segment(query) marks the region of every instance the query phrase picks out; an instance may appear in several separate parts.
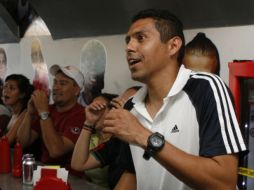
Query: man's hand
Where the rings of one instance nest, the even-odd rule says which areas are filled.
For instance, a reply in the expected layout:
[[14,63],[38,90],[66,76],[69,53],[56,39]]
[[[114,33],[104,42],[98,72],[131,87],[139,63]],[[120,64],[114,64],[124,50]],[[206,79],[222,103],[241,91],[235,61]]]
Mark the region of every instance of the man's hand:
[[151,132],[142,126],[142,125],[133,114],[128,111],[124,109],[112,109],[106,116],[104,121],[104,125],[103,132],[112,134],[118,138],[129,143],[138,145],[142,147],[146,147],[147,145],[147,139]]
[[44,112],[48,112],[48,106],[49,102],[48,101],[48,97],[46,93],[44,92],[46,91],[40,90],[35,90],[32,96],[33,103],[35,107],[38,112],[39,113]]
[[119,108],[123,108],[124,104],[126,103],[126,99],[122,98],[124,97],[119,96],[117,97],[112,99],[112,101],[110,103],[111,107],[119,109]]

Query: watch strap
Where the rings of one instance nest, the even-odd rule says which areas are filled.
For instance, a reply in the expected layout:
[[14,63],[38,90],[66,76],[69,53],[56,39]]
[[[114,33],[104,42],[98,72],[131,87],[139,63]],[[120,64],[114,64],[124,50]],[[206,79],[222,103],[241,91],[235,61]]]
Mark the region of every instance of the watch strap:
[[144,152],[143,157],[145,160],[149,160],[154,154],[155,152],[151,150],[153,149],[146,149]]

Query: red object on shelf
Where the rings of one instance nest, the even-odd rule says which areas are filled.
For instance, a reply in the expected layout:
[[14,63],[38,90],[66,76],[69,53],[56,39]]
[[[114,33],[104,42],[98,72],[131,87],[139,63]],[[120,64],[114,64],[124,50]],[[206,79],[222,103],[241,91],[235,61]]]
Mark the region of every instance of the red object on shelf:
[[14,153],[13,164],[12,173],[14,177],[21,177],[22,175],[22,160],[23,152],[21,144],[18,142],[17,142],[14,147]]
[[71,189],[68,183],[65,182],[61,179],[57,178],[57,170],[55,169],[46,169],[42,168],[41,171],[41,178],[36,184],[34,187],[34,190],[47,190],[51,189],[56,190],[71,190]]
[[0,138],[0,173],[10,173],[11,171],[11,162],[10,147],[8,139],[5,135],[1,140]]
[[229,87],[233,95],[235,104],[235,109],[238,120],[240,119],[240,102],[241,98],[240,89],[240,79],[243,78],[253,78],[254,76],[254,61],[238,61],[236,62],[230,62],[229,65]]

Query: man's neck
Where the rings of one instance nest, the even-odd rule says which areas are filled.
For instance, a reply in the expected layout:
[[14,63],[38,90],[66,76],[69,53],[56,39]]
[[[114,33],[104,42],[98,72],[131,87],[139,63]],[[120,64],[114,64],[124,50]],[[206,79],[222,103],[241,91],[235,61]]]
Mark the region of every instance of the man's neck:
[[75,101],[70,102],[65,104],[55,104],[56,108],[58,112],[65,112],[69,110],[75,106],[77,102]]
[[147,98],[153,101],[162,101],[165,96],[166,98],[166,96],[172,87],[176,79],[180,68],[178,67],[168,67],[163,70],[163,71],[159,73],[155,76],[151,77],[147,83],[149,97]]
[[176,68],[165,69],[164,72],[163,72],[155,78],[155,77],[148,82],[147,85],[148,91],[147,96],[145,100],[145,103],[148,111],[152,118],[157,113],[163,104],[163,100],[167,95],[172,87],[176,79],[177,75],[179,71],[179,68],[176,67]]

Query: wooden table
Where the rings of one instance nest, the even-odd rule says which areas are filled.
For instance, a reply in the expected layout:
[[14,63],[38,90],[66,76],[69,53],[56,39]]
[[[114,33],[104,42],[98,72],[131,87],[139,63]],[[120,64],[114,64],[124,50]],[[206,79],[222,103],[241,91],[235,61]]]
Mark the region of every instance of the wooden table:
[[[17,178],[12,176],[11,173],[9,174],[0,174],[0,186],[1,190],[33,190],[33,186],[25,185],[22,184],[22,178]],[[104,188],[99,186],[88,182],[83,178],[82,179],[74,176],[70,176],[69,174],[68,181],[71,187],[71,190],[107,190]]]

